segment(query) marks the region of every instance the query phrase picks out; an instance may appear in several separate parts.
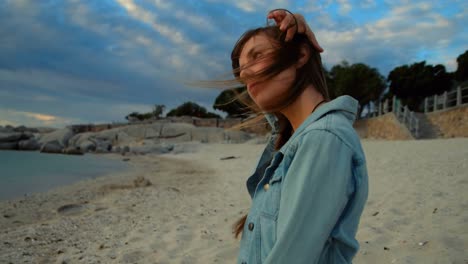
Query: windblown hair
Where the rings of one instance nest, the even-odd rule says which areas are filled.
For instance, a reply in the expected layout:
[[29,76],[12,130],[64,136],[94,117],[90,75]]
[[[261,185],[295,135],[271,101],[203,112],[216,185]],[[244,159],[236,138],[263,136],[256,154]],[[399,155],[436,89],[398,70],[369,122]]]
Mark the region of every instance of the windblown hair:
[[[279,124],[279,130],[275,144],[275,149],[278,150],[288,141],[292,134],[293,130],[291,124],[284,115],[280,113],[280,110],[288,106],[295,101],[307,86],[312,85],[323,96],[326,101],[330,100],[325,77],[319,52],[315,50],[305,34],[297,34],[288,42],[284,41],[285,33],[276,26],[267,26],[250,30],[244,33],[237,42],[234,47],[231,54],[233,73],[237,81],[242,83],[246,83],[252,80],[259,81],[270,79],[297,63],[301,57],[301,48],[304,47],[309,50],[309,58],[303,66],[297,69],[296,78],[286,94],[282,95],[279,102],[275,105],[264,106],[262,110],[255,104],[246,91],[241,93],[236,93],[236,99],[240,101],[254,112],[259,113],[256,117],[236,127],[247,127],[258,122],[264,118],[264,113],[272,113],[278,118]],[[256,61],[248,63],[241,68],[239,61],[241,53],[247,41],[253,37],[261,34],[265,34],[271,42],[273,47],[273,51],[267,54],[265,59],[269,62],[267,67],[261,71],[254,74],[242,77],[240,75],[240,71],[250,66]],[[240,235],[244,227],[247,216],[245,215],[234,224],[233,228],[233,232],[236,238]]]

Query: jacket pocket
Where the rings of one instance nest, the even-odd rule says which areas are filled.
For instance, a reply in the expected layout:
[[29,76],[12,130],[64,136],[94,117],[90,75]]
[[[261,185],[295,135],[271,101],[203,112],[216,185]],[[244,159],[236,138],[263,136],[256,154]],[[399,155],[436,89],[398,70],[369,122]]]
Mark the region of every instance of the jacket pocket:
[[264,190],[264,194],[263,205],[260,210],[262,216],[272,219],[276,219],[278,215],[280,200],[281,196],[282,176],[281,174],[275,172],[271,178],[268,183],[263,186]]
[[263,263],[268,255],[271,251],[276,241],[276,234],[277,220],[279,211],[279,207],[281,195],[281,188],[282,178],[281,174],[277,173],[278,169],[271,178],[268,183],[268,187],[264,188],[264,194],[263,205],[260,210],[259,223],[259,240],[260,238],[259,248],[257,252],[257,256],[259,256],[262,263]]
[[276,241],[276,233],[277,219],[271,217],[266,215],[260,215],[259,223],[260,235],[259,251],[256,255],[260,257],[260,263],[263,263],[271,251]]

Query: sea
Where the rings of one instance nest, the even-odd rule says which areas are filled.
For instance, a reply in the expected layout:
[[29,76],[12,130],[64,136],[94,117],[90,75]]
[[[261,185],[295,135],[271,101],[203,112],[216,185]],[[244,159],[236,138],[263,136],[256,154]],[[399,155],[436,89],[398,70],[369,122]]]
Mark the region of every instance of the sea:
[[44,192],[53,188],[73,183],[85,179],[93,178],[113,172],[119,172],[131,168],[126,162],[116,159],[107,158],[99,155],[87,154],[81,156],[75,155],[49,154],[37,152],[19,151],[4,151],[0,150],[0,200],[7,200],[17,198],[39,192]]

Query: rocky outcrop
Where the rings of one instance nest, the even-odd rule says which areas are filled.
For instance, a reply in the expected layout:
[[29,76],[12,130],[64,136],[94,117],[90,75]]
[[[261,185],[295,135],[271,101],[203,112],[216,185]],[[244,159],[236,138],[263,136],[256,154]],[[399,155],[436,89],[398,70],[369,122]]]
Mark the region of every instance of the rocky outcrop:
[[55,141],[46,142],[48,143],[43,144],[40,150],[40,152],[49,153],[63,153],[63,147],[58,140],[53,140]]
[[38,141],[34,138],[33,137],[28,139],[19,141],[18,144],[18,149],[21,150],[26,150],[30,151],[39,150],[41,146]]
[[30,129],[23,127],[16,128],[8,127],[0,131],[9,131],[7,132],[0,132],[0,148],[7,149],[36,150],[47,153],[78,154],[82,154],[87,152],[102,153],[111,153],[109,152],[124,154],[129,153],[136,154],[159,153],[165,153],[176,151],[178,143],[186,142],[217,143],[242,143],[256,137],[252,134],[240,131],[232,131],[216,127],[197,127],[192,124],[182,123],[153,123],[151,124],[143,124],[123,126],[98,132],[92,132],[76,133],[70,128],[61,129],[42,134]]
[[72,138],[74,134],[72,130],[68,128],[63,128],[65,129],[60,129],[52,132],[44,134],[40,137],[39,142],[42,146],[50,142],[58,141],[56,142],[63,147],[62,148],[62,149],[68,146],[68,142],[70,138]]
[[18,148],[18,142],[0,142],[0,150],[17,150]]
[[[0,149],[5,150],[36,150],[40,148],[37,142],[34,138],[34,135],[30,132],[0,132]],[[7,131],[13,131],[15,130],[10,129]],[[2,131],[6,131],[8,130],[4,130]]]

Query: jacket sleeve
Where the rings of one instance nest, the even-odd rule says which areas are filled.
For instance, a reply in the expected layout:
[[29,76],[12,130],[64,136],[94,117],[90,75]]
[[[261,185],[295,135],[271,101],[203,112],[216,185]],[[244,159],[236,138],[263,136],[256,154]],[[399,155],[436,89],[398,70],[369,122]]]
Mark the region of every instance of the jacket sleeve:
[[276,242],[264,263],[317,263],[324,246],[347,203],[350,184],[352,177],[352,150],[335,135],[325,130],[315,130],[307,133],[299,139],[297,150],[283,179],[280,205],[277,225]]

